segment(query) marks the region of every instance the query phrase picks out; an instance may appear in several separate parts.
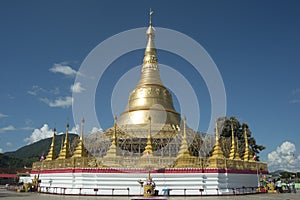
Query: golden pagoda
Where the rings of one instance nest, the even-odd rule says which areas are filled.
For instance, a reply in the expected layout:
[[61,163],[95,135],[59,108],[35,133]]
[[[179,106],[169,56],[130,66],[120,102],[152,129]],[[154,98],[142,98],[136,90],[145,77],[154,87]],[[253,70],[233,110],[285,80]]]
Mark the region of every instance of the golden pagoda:
[[85,122],[83,118],[82,121],[81,132],[80,136],[77,146],[72,157],[76,158],[85,157],[87,156],[87,152],[84,146],[83,142],[84,126],[84,122]]
[[145,50],[141,73],[140,79],[136,87],[130,94],[127,107],[125,111],[120,116],[118,123],[119,126],[138,125],[148,124],[148,118],[151,117],[153,124],[167,124],[175,126],[180,126],[180,114],[175,111],[173,104],[172,96],[168,89],[164,86],[160,78],[157,55],[157,53],[154,42],[155,34],[155,30],[152,25],[152,20],[150,14],[150,21],[149,26],[146,33],[148,39],[147,44]]
[[244,161],[249,161],[250,157],[250,153],[248,141],[247,130],[245,126],[244,129],[244,134],[245,146],[245,150],[244,155],[243,157]]
[[119,166],[118,164],[118,160],[121,158],[117,155],[117,148],[116,143],[117,135],[116,137],[117,131],[117,119],[118,118],[114,117],[114,130],[112,138],[111,144],[106,154],[103,158],[103,163],[108,166],[112,166],[116,167]]
[[70,157],[69,149],[68,134],[69,123],[67,123],[66,128],[66,135],[64,140],[63,147],[62,146],[61,150],[59,154],[59,157],[56,159],[65,159]]
[[148,134],[146,146],[142,156],[142,158],[153,156],[152,142],[151,135],[151,117],[149,117],[149,132]]
[[[150,152],[151,157],[168,155],[173,162],[176,158],[177,154],[180,149],[179,145],[183,139],[180,126],[182,125],[180,113],[175,110],[171,93],[162,83],[159,72],[157,53],[154,42],[155,34],[155,30],[152,24],[152,19],[150,14],[150,22],[146,32],[147,39],[142,66],[140,78],[136,86],[130,94],[128,99],[128,103],[124,112],[120,114],[120,116],[117,122],[118,128],[117,133],[116,146],[130,154],[145,157]],[[201,136],[191,129],[186,128],[186,137],[189,141],[196,140],[195,145],[201,145]],[[105,131],[106,136],[112,141],[114,136],[114,127],[113,127]],[[193,154],[198,153],[194,147],[195,152],[191,153]]]
[[220,141],[219,143],[220,138],[218,130],[218,124],[216,121],[215,135],[216,141],[213,150],[212,155],[209,159],[210,167],[215,168],[222,167],[225,163],[225,157],[220,145]]
[[232,141],[231,148],[229,157],[230,159],[241,160],[240,155],[239,157],[238,149],[237,145],[235,141],[235,136],[233,126],[233,124],[231,124],[232,137],[231,135]]
[[178,168],[195,167],[196,167],[195,163],[196,159],[196,157],[191,155],[189,148],[189,145],[187,141],[186,124],[186,117],[184,117],[184,122],[183,137],[181,143],[180,149],[177,156],[176,160],[176,164],[175,167]]
[[52,141],[48,155],[47,155],[45,160],[48,161],[54,160],[56,157],[55,150],[54,152],[55,142],[56,128],[54,128],[53,133]]
[[[182,120],[180,114],[174,108],[171,92],[164,86],[160,78],[156,48],[154,42],[155,30],[152,24],[152,11],[150,11],[150,22],[146,32],[147,40],[140,77],[137,85],[129,95],[128,104],[124,112],[120,114],[119,120],[115,117],[113,126],[105,131],[86,135],[85,141],[90,140],[90,145],[88,142],[83,144],[84,124],[83,119],[79,142],[71,158],[69,152],[68,133],[69,123],[66,127],[66,136],[60,151],[59,157],[55,159],[54,151],[55,129],[49,153],[45,161],[33,163],[32,175],[41,174],[41,192],[60,194],[91,195],[124,195],[128,196],[141,194],[142,185],[147,196],[154,196],[154,189],[172,191],[172,195],[209,195],[236,194],[234,188],[250,188],[252,192],[257,185],[257,170],[260,169],[261,173],[267,174],[267,164],[249,160],[249,145],[246,130],[244,130],[245,144],[245,152],[242,160],[239,156],[233,127],[231,123],[231,148],[229,157],[225,157],[221,145],[222,141],[220,137],[217,122],[215,133],[215,144],[212,151],[211,147],[214,142],[214,136],[200,134],[187,126],[186,119]],[[91,150],[96,150],[87,156],[85,149],[89,145]],[[156,186],[152,180],[151,173],[157,184]],[[146,182],[142,180],[148,176]]]

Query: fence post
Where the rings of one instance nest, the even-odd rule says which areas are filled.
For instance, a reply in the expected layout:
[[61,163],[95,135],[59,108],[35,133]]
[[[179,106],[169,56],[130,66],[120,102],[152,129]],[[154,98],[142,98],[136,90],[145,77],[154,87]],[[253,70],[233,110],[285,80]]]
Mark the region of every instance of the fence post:
[[97,195],[98,189],[99,188],[94,188],[95,195]]
[[201,194],[202,197],[202,192],[205,190],[201,188],[200,190],[199,188],[199,190]]

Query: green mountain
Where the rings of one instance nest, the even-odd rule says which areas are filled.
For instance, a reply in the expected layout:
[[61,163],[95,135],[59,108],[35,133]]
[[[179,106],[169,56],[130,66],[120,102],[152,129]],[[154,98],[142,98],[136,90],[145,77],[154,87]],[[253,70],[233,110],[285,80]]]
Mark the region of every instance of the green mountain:
[[[20,148],[18,150],[11,152],[7,152],[3,154],[0,154],[0,168],[21,168],[25,166],[30,167],[31,167],[33,162],[39,161],[42,155],[47,156],[52,140],[52,138],[47,138]],[[55,145],[54,149],[57,156],[58,155],[61,148],[63,139],[65,138],[65,134],[61,134],[63,135],[56,135],[55,140]],[[76,134],[69,134],[69,141],[71,152],[76,147],[78,139],[78,135]]]

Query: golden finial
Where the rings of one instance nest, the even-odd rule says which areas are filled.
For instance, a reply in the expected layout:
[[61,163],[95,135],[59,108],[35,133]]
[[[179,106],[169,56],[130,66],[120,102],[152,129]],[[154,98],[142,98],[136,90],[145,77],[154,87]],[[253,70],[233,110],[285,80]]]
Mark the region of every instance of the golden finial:
[[114,120],[114,130],[112,138],[112,143],[116,144],[116,140],[117,126],[117,118],[115,115]]
[[215,132],[216,136],[216,140],[219,140],[219,136],[218,127],[218,122],[216,120],[216,131]]
[[186,141],[186,116],[184,116],[184,138]]
[[149,118],[149,130],[148,139],[152,140],[151,139],[151,116],[149,116],[148,120]]
[[150,17],[150,21],[149,22],[150,26],[152,26],[152,17],[153,11],[150,7],[150,12],[149,13]]
[[118,117],[114,116],[114,125],[118,124],[117,123],[117,118]]
[[81,141],[83,139],[84,127],[84,125],[85,121],[83,117],[82,119],[82,123],[81,132],[81,136],[80,134]]

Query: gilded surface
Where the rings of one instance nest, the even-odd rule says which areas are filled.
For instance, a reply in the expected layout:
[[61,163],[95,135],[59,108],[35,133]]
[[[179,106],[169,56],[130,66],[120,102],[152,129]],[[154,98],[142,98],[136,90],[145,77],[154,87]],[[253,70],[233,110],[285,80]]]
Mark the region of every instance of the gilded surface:
[[[204,142],[200,134],[188,128],[184,119],[184,125],[183,134],[179,126],[182,124],[180,114],[175,111],[171,94],[162,83],[159,73],[158,63],[154,41],[155,31],[151,23],[146,33],[148,37],[147,45],[145,51],[141,76],[136,88],[131,92],[126,110],[122,113],[117,124],[115,119],[114,127],[107,130],[102,140],[96,142],[103,142],[102,147],[97,148],[92,157],[88,157],[84,152],[83,139],[83,123],[82,126],[82,132],[79,143],[72,157],[70,157],[68,138],[68,124],[66,130],[66,137],[58,159],[53,155],[52,144],[50,149],[49,156],[45,161],[33,163],[33,170],[61,169],[68,168],[107,168],[111,167],[130,168],[190,168],[207,169],[216,168],[220,169],[251,170],[268,170],[266,163],[258,162],[249,159],[249,154],[246,148],[242,161],[238,154],[235,143],[234,133],[232,129],[232,144],[229,158],[225,158],[219,144],[219,136],[216,132],[216,142],[211,157],[200,155],[200,151]],[[247,135],[245,137],[247,143]]]
[[[114,163],[121,168],[146,168],[149,166],[154,169],[155,168],[177,168],[176,165],[179,161],[184,163],[180,163],[188,167],[193,166],[193,168],[207,169],[216,168],[221,169],[225,169],[254,170],[259,170],[268,171],[267,163],[259,162],[252,162],[240,160],[233,160],[226,158],[223,159],[219,158],[214,159],[215,165],[218,167],[210,167],[212,160],[205,157],[194,157],[189,159],[187,158],[180,160],[176,160],[176,157],[160,157],[154,156],[146,158],[125,156],[121,159],[115,158],[111,158],[110,163]],[[113,167],[104,163],[99,159],[88,157],[84,157],[82,158],[70,158],[63,160],[44,161],[40,162],[34,162],[32,168],[34,170],[60,169],[69,168],[102,168]]]
[[148,118],[151,116],[153,119],[153,123],[168,124],[175,125],[175,126],[180,124],[180,114],[175,111],[173,104],[172,95],[166,88],[163,84],[160,77],[158,63],[157,54],[154,42],[155,31],[151,23],[146,32],[148,39],[146,47],[144,56],[141,76],[139,81],[135,89],[131,93],[129,97],[128,104],[126,110],[120,116],[118,123],[120,126],[128,124],[147,124]]

